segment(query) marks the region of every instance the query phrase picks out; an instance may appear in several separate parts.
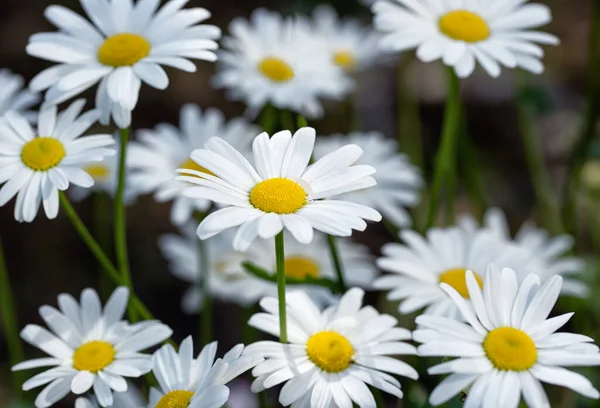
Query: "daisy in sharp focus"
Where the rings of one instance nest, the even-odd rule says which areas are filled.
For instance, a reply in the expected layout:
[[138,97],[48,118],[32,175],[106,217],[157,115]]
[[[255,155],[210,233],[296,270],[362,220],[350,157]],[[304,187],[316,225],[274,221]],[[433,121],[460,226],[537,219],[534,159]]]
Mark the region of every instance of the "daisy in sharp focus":
[[[410,331],[397,327],[397,320],[390,315],[380,314],[372,306],[363,306],[362,302],[364,293],[361,289],[353,288],[343,295],[338,304],[322,311],[302,292],[289,292],[287,299],[287,330],[290,344],[284,344],[274,341],[260,341],[246,347],[245,355],[265,357],[265,361],[254,368],[252,374],[257,377],[252,386],[253,392],[260,392],[285,382],[279,396],[279,404],[293,408],[310,407],[351,408],[353,402],[361,408],[376,408],[376,403],[368,385],[389,393],[401,399],[403,395],[399,382],[390,373],[415,379],[419,376],[411,366],[391,356],[416,354],[415,347],[403,341],[412,339]],[[259,303],[266,313],[259,313],[251,317],[249,325],[274,336],[279,336],[278,303],[276,298],[265,298]]]
[[[277,292],[276,283],[263,280],[248,273],[242,265],[245,262],[250,262],[273,274],[276,269],[276,261],[272,240],[257,240],[244,252],[234,251],[231,246],[232,234],[224,233],[210,238],[205,241],[209,274],[208,289],[212,296],[247,307],[256,303],[265,296],[276,296]],[[182,299],[182,309],[187,313],[197,313],[202,307],[204,295],[200,289],[199,284],[204,279],[199,270],[201,263],[197,236],[191,228],[182,230],[183,236],[172,234],[160,236],[159,246],[163,255],[169,262],[169,269],[173,275],[191,284]],[[295,279],[318,278],[326,278],[337,280],[331,255],[324,234],[317,233],[310,244],[301,244],[289,235],[285,237],[285,271],[287,276]],[[349,285],[370,288],[374,279],[378,272],[373,264],[373,259],[366,247],[344,239],[338,239],[336,242],[340,259],[344,269],[345,279]],[[335,299],[329,289],[313,285],[291,285],[288,281],[287,288],[297,288],[306,291],[312,299],[322,303],[329,303]]]
[[378,0],[372,7],[375,17],[374,22],[375,28],[384,33],[378,47],[383,51],[395,53],[415,49],[418,58],[425,63],[440,59],[447,65],[453,67],[459,77],[468,77],[474,70],[477,61],[491,77],[499,77],[502,65],[508,68],[519,67],[536,74],[543,72],[544,67],[540,60],[544,55],[544,51],[538,44],[556,45],[560,42],[555,36],[533,29],[551,22],[551,10],[545,5],[528,1],[498,0],[473,1],[469,0]]
[[352,89],[352,83],[344,74],[343,70],[334,63],[328,50],[315,41],[313,32],[300,20],[293,18],[283,18],[279,14],[263,9],[257,9],[252,14],[250,21],[240,18],[235,18],[229,26],[230,37],[224,38],[214,83],[216,87],[226,89],[232,99],[241,100],[247,105],[250,114],[255,115],[267,104],[271,104],[280,109],[288,109],[312,118],[322,116],[323,110],[319,97],[339,99]]
[[420,190],[423,184],[419,169],[410,163],[410,159],[405,155],[398,152],[397,142],[388,138],[377,132],[354,132],[347,135],[334,135],[326,137],[320,137],[316,140],[314,157],[318,159],[348,143],[357,145],[362,148],[364,153],[356,163],[360,164],[369,165],[375,168],[378,172],[373,176],[377,182],[377,185],[367,190],[357,190],[343,195],[343,199],[363,204],[376,209],[386,218],[397,227],[408,227],[412,222],[411,217],[406,208],[416,206],[420,200]]
[[143,193],[154,192],[155,199],[160,202],[173,200],[170,220],[178,226],[190,221],[194,211],[206,212],[211,204],[211,199],[191,199],[180,194],[189,184],[174,180],[176,169],[181,168],[203,172],[207,172],[189,157],[192,151],[203,147],[209,139],[216,136],[224,139],[236,149],[246,155],[250,153],[252,141],[259,128],[240,118],[226,122],[223,113],[214,108],[203,111],[196,105],[188,104],[181,109],[179,128],[169,124],[160,124],[153,130],[144,130],[139,132],[138,141],[131,142],[128,149],[127,163],[130,173],[128,184]]
[[[526,267],[521,269],[524,273],[519,275],[520,280],[524,279],[527,272],[535,272],[543,282],[555,275],[563,276],[562,294],[584,298],[590,294],[590,287],[575,277],[585,271],[586,266],[583,259],[567,254],[573,249],[574,241],[572,236],[565,234],[551,237],[547,231],[536,227],[530,222],[524,223],[512,239],[506,216],[503,211],[497,208],[492,208],[485,213],[483,226],[496,233],[502,239],[513,243],[529,253],[525,263]],[[463,215],[458,223],[467,231],[476,231],[479,227],[477,222],[471,215]]]
[[196,408],[220,408],[227,402],[229,395],[229,389],[225,384],[242,374],[263,360],[259,357],[241,356],[245,346],[240,344],[215,361],[217,346],[216,341],[205,346],[196,358],[193,354],[193,342],[190,335],[182,342],[178,352],[169,344],[163,346],[153,355],[153,373],[159,383],[159,388],[151,387],[148,408],[177,408],[181,407]]
[[24,84],[24,80],[20,75],[12,73],[9,69],[0,69],[0,88],[2,91],[0,94],[0,116],[9,111],[15,111],[27,118],[30,122],[34,122],[37,117],[37,113],[29,110],[34,105],[40,101],[41,96],[23,88]]
[[420,315],[416,321],[420,328],[413,333],[414,339],[422,344],[418,349],[420,357],[450,357],[455,358],[430,368],[429,374],[450,374],[434,389],[428,401],[433,405],[441,405],[469,386],[464,408],[517,408],[522,395],[527,406],[533,408],[545,408],[551,406],[541,382],[567,387],[587,397],[596,399],[600,398],[600,393],[586,377],[562,367],[591,366],[600,365],[600,351],[591,338],[580,334],[557,332],[570,318],[573,313],[548,318],[559,296],[562,280],[561,276],[554,276],[541,286],[538,275],[529,274],[519,286],[514,270],[490,267],[485,280],[491,284],[481,290],[473,273],[467,272],[467,285],[470,296],[470,302],[449,285],[441,285],[459,309],[465,322],[434,316]]
[[239,251],[246,251],[258,235],[264,239],[272,238],[285,228],[302,244],[311,243],[313,236],[313,228],[328,234],[339,236],[350,236],[353,230],[364,230],[367,225],[365,220],[380,221],[382,215],[369,207],[351,202],[329,199],[343,193],[372,186],[377,183],[371,176],[375,171],[374,167],[363,165],[353,165],[362,154],[362,149],[355,145],[347,145],[327,155],[309,166],[316,137],[314,128],[300,128],[293,136],[290,131],[280,131],[270,138],[266,132],[255,137],[253,144],[254,167],[224,139],[211,138],[203,148],[192,152],[190,159],[213,174],[179,168],[178,172],[187,175],[176,178],[195,184],[184,192],[187,196],[196,199],[210,199],[224,207],[208,215],[198,226],[197,235],[204,240],[230,228],[240,226],[233,240],[233,248]]
[[62,6],[52,5],[45,10],[45,17],[58,28],[58,32],[35,34],[30,38],[26,53],[59,64],[41,72],[31,81],[30,88],[35,91],[48,90],[45,97],[46,102],[53,104],[61,103],[99,83],[96,95],[96,106],[102,113],[101,122],[106,125],[111,117],[120,128],[129,127],[131,120],[131,112],[137,104],[141,84],[145,83],[157,89],[166,89],[170,81],[162,66],[177,68],[187,72],[196,72],[196,67],[189,59],[216,61],[217,41],[221,31],[215,26],[198,24],[211,16],[210,12],[203,8],[182,9],[187,0],[170,0],[159,9],[160,0],[139,0],[134,4],[129,0],[79,0],[90,21]]
[[398,235],[404,244],[390,243],[382,247],[382,257],[377,260],[377,267],[391,273],[378,278],[374,283],[375,289],[390,290],[387,296],[388,301],[396,301],[401,300],[398,309],[401,314],[409,314],[425,308],[424,313],[459,318],[460,314],[455,304],[439,286],[441,282],[453,287],[467,299],[469,295],[466,285],[465,276],[467,270],[472,270],[480,287],[486,288],[485,273],[489,264],[512,266],[519,266],[526,258],[528,253],[517,246],[497,237],[494,233],[485,229],[480,229],[473,235],[457,227],[429,229],[426,238],[411,230],[404,230]]
[[36,408],[46,408],[52,406],[71,392],[77,395],[82,395],[92,390],[100,406],[107,407],[113,404],[113,392],[126,392],[127,386],[126,377],[137,378],[149,372],[152,368],[151,357],[139,352],[156,345],[169,338],[172,333],[170,328],[158,321],[147,321],[131,324],[123,320],[129,296],[128,288],[119,287],[113,293],[103,309],[97,293],[92,289],[83,290],[79,304],[71,295],[61,294],[58,298],[59,310],[51,306],[41,306],[40,315],[51,331],[37,325],[27,325],[20,334],[23,340],[47,353],[49,357],[30,360],[16,365],[11,370],[16,371],[44,367],[53,367],[32,377],[23,384],[23,390],[28,391],[36,387],[45,386],[35,400]]
[[20,222],[30,222],[35,219],[41,203],[47,217],[52,219],[57,216],[59,208],[59,191],[67,190],[70,184],[88,188],[94,184],[93,178],[81,168],[81,164],[101,161],[107,156],[114,154],[114,139],[110,134],[104,134],[81,137],[99,118],[101,112],[94,110],[79,115],[85,103],[84,99],[73,102],[65,111],[58,114],[56,106],[46,106],[40,112],[36,129],[32,128],[24,117],[15,112],[10,112],[0,119],[0,184],[5,183],[0,189],[0,208],[17,195],[14,213],[15,219]]

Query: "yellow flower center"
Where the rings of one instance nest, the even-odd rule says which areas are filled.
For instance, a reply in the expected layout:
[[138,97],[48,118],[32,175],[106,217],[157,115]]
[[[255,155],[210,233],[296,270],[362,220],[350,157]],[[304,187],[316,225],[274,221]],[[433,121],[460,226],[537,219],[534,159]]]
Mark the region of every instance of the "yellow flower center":
[[83,371],[88,371],[95,373],[104,369],[114,361],[116,352],[112,345],[103,341],[92,341],[81,346],[75,350],[73,357],[73,366],[76,370]]
[[104,164],[90,164],[92,165],[85,166],[84,169],[95,181],[102,181],[107,180],[110,174],[109,167]]
[[62,143],[57,139],[49,137],[38,137],[24,144],[22,149],[21,156],[22,161],[26,166],[35,171],[46,171],[58,165],[65,156],[66,153]]
[[295,74],[293,69],[291,65],[290,65],[282,59],[275,57],[266,57],[259,63],[258,68],[260,72],[272,81],[278,83],[285,82],[289,81],[293,79]]
[[268,213],[287,214],[295,213],[307,203],[306,193],[302,187],[297,183],[291,180],[284,178],[273,178],[262,181],[251,190],[249,197],[250,203],[256,208]]
[[[466,273],[467,269],[463,268],[453,268],[455,269],[450,269],[441,274],[439,278],[440,283],[445,283],[453,287],[459,294],[465,298],[470,298],[466,282]],[[483,286],[483,281],[481,277],[477,274],[473,273],[476,280],[480,288],[484,287]]]
[[[184,169],[197,171],[203,173],[214,176],[216,176],[215,174],[202,166],[201,166],[194,161],[190,158],[180,165],[180,168]],[[189,176],[195,177],[192,175],[186,174]]]
[[155,408],[187,408],[189,405],[194,393],[189,391],[181,390],[175,390],[177,391],[172,391],[166,394],[160,399]]
[[120,33],[107,38],[98,50],[98,60],[104,65],[116,67],[127,66],[131,66],[148,56],[151,50],[151,45],[146,39],[139,35],[130,33]]
[[356,60],[352,52],[348,51],[341,51],[334,53],[333,58],[334,63],[340,67],[345,70],[349,70],[353,69],[356,65]]
[[354,350],[350,342],[343,336],[335,332],[329,331],[323,331],[315,334],[310,337],[306,344],[308,356],[313,363],[321,369],[327,372],[336,373],[346,370],[352,363],[354,355]]
[[463,41],[472,43],[482,41],[489,37],[490,31],[488,24],[481,16],[472,12],[464,10],[456,10],[447,13],[439,19],[439,28],[442,33],[455,40]]
[[319,265],[313,260],[307,257],[299,256],[287,256],[285,259],[285,272],[286,276],[293,278],[300,279],[306,279],[307,277],[311,277],[316,278],[319,274]]
[[527,370],[534,366],[537,360],[537,350],[534,342],[524,331],[510,327],[502,327],[493,330],[487,335],[484,341],[483,346],[487,356],[491,362],[498,370],[521,371]]

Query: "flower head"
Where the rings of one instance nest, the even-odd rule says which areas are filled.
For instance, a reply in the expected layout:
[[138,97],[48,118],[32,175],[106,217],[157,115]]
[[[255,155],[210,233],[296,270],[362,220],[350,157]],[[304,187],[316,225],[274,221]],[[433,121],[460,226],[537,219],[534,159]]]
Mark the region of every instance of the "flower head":
[[127,288],[121,287],[115,290],[103,309],[97,293],[91,289],[83,290],[79,304],[71,295],[61,294],[58,298],[59,310],[51,306],[41,306],[40,315],[51,331],[37,325],[27,325],[21,333],[22,339],[47,353],[50,357],[26,361],[13,367],[13,371],[44,367],[54,367],[27,380],[22,386],[25,391],[41,386],[46,386],[35,400],[36,408],[50,407],[63,398],[70,392],[80,395],[92,390],[99,404],[103,407],[111,406],[113,402],[113,392],[125,392],[127,388],[126,376],[136,378],[149,372],[152,366],[150,356],[141,354],[141,351],[158,344],[170,337],[172,330],[161,322],[149,321],[132,324],[122,320],[126,309],[129,295]]
[[40,96],[28,90],[23,90],[24,80],[20,75],[12,73],[9,69],[0,69],[0,88],[2,91],[0,95],[0,117],[9,111],[15,111],[26,117],[29,121],[33,122],[37,117],[36,113],[28,109],[39,102]]
[[177,171],[188,176],[177,178],[197,185],[184,191],[187,196],[196,199],[210,199],[224,207],[209,215],[200,223],[197,232],[200,239],[206,239],[232,227],[240,226],[233,240],[235,250],[245,251],[258,235],[265,239],[273,237],[285,228],[301,243],[312,242],[314,228],[331,235],[350,236],[353,230],[364,230],[367,224],[364,219],[378,221],[382,218],[377,211],[357,203],[327,199],[340,194],[374,185],[375,181],[371,176],[376,170],[371,166],[353,165],[362,153],[362,149],[354,145],[347,145],[309,165],[315,141],[315,130],[311,128],[300,128],[293,137],[290,131],[281,131],[269,138],[268,133],[262,133],[253,140],[254,167],[229,144],[220,138],[212,138],[206,143],[205,148],[193,151],[190,158],[197,164],[210,171],[213,175],[193,170],[181,169]]
[[168,124],[160,124],[153,130],[139,131],[139,141],[130,143],[128,154],[128,167],[130,171],[129,184],[134,188],[144,193],[153,192],[156,200],[161,202],[173,200],[171,219],[174,224],[179,225],[189,222],[195,210],[203,212],[207,211],[211,203],[211,199],[191,199],[180,194],[189,184],[173,180],[176,169],[181,168],[203,172],[207,172],[190,158],[191,151],[201,148],[211,137],[218,136],[246,155],[251,151],[250,146],[258,128],[239,118],[226,122],[223,114],[218,109],[207,109],[203,113],[197,105],[189,104],[181,108],[179,128]]
[[210,12],[202,8],[182,9],[187,0],[170,0],[159,9],[160,0],[139,0],[134,5],[132,1],[81,0],[81,4],[90,21],[62,6],[52,5],[46,9],[45,16],[58,28],[58,32],[36,34],[31,37],[27,49],[28,54],[59,64],[41,72],[31,81],[30,88],[37,91],[48,90],[45,98],[48,103],[57,104],[74,96],[99,83],[96,95],[96,106],[102,112],[101,123],[108,124],[111,114],[116,124],[123,129],[131,123],[131,112],[137,104],[141,84],[145,83],[157,89],[165,89],[170,82],[163,66],[173,67],[189,72],[195,72],[196,68],[190,59],[215,61],[218,44],[214,41],[220,37],[220,30],[214,26],[198,24],[210,17]]
[[558,44],[558,40],[555,36],[531,29],[547,24],[551,19],[550,9],[545,5],[523,1],[500,0],[496,1],[475,1],[429,0],[425,1],[407,0],[379,0],[372,7],[375,17],[374,27],[385,34],[379,44],[381,50],[387,52],[400,52],[411,49],[416,49],[418,58],[425,63],[440,59],[447,65],[453,67],[458,77],[468,77],[473,71],[477,62],[493,77],[500,76],[501,66],[509,68],[519,67],[537,74],[543,72],[544,67],[540,60],[545,53],[538,44]]
[[375,132],[364,133],[360,132],[354,132],[348,135],[336,135],[319,138],[315,145],[315,158],[318,159],[348,143],[357,145],[363,149],[363,154],[356,163],[374,167],[377,171],[374,177],[378,184],[367,190],[358,190],[344,194],[342,198],[369,206],[376,209],[393,224],[399,227],[405,227],[410,225],[411,221],[410,215],[404,207],[412,207],[418,204],[420,198],[419,191],[423,183],[419,169],[411,164],[407,156],[398,152],[397,143],[393,140],[385,138],[382,134]]
[[591,398],[599,398],[600,394],[586,377],[568,370],[563,366],[600,366],[600,354],[592,339],[583,335],[571,333],[556,333],[571,317],[572,313],[548,318],[559,295],[562,277],[554,276],[541,286],[537,275],[531,273],[519,286],[516,273],[510,269],[499,270],[491,266],[487,271],[486,281],[489,285],[481,289],[473,273],[468,271],[466,281],[471,300],[466,300],[453,288],[445,283],[441,285],[460,311],[465,322],[458,321],[442,317],[423,315],[416,318],[420,329],[413,333],[414,339],[422,344],[418,350],[420,355],[426,357],[450,357],[455,358],[428,369],[430,374],[451,374],[430,394],[430,402],[433,406],[442,404],[464,389],[470,386],[465,404],[465,408],[518,408],[521,394],[528,406],[536,408],[549,407],[550,403],[540,382],[564,386]]
[[[374,308],[361,304],[364,293],[361,289],[354,288],[348,291],[337,304],[322,311],[302,292],[290,292],[287,298],[287,325],[289,344],[270,341],[260,341],[246,347],[245,355],[265,357],[265,362],[257,365],[252,373],[256,378],[252,386],[253,391],[259,392],[285,382],[279,397],[282,406],[351,407],[353,402],[362,407],[376,407],[375,400],[367,384],[402,398],[400,383],[388,373],[405,376],[414,379],[418,378],[417,372],[406,363],[390,356],[415,354],[415,347],[402,341],[411,339],[411,333],[407,330],[396,326],[397,320],[391,316],[379,314]],[[274,336],[279,336],[278,305],[276,298],[265,298],[260,303],[265,312],[254,315],[248,323],[252,326]]]
[[114,150],[110,148],[114,143],[113,136],[106,134],[81,137],[83,133],[97,121],[100,115],[100,111],[94,110],[79,115],[86,101],[79,99],[58,115],[56,106],[45,106],[39,114],[37,129],[33,129],[23,116],[15,112],[10,112],[0,119],[0,177],[0,183],[5,183],[0,190],[0,207],[17,195],[14,213],[15,219],[20,222],[31,222],[35,218],[41,203],[47,217],[51,219],[57,217],[59,206],[59,190],[64,191],[72,184],[87,188],[94,184],[94,179],[79,166],[86,163],[103,161],[104,157],[114,154]]
[[[110,408],[140,408],[146,405],[138,389],[132,384],[128,383],[127,391],[123,392],[117,392],[113,393],[113,404]],[[95,397],[79,397],[75,403],[75,408],[98,408],[99,406]]]

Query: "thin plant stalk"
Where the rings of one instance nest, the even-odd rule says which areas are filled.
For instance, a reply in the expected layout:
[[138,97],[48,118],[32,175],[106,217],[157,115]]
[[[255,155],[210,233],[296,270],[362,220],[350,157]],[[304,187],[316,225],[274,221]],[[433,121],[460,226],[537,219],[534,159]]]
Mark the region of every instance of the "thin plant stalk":
[[555,234],[562,232],[562,227],[558,207],[553,194],[540,140],[533,118],[533,112],[527,100],[523,98],[521,91],[517,101],[518,121],[519,131],[522,140],[524,152],[539,213],[543,226],[551,232]]
[[338,289],[339,293],[345,293],[347,289],[346,283],[345,282],[343,269],[334,236],[327,235],[327,239],[330,252],[333,264],[335,269],[339,287]]
[[126,219],[124,199],[126,176],[126,155],[127,145],[130,135],[131,128],[128,128],[119,130],[120,142],[118,173],[118,183],[115,197],[114,220],[114,230],[115,250],[118,268],[123,278],[124,285],[131,289],[132,285],[129,267],[126,232]]
[[[426,226],[425,230],[429,228],[433,225],[442,196],[442,192],[445,187],[447,191],[450,183],[452,183],[455,176],[456,168],[456,156],[458,137],[458,131],[460,120],[460,105],[459,92],[460,82],[458,78],[451,67],[447,68],[449,84],[444,121],[441,138],[441,143],[435,159],[434,173],[430,199],[430,203]],[[454,201],[454,197],[446,194],[447,204],[453,212]]]
[[[93,223],[92,228],[93,232],[93,236],[97,237],[97,240],[101,248],[107,253],[109,253],[111,247],[110,226],[110,200],[108,195],[100,192],[93,192],[91,199],[92,203]],[[107,299],[113,291],[114,286],[108,277],[103,273],[103,269],[101,265],[99,265],[99,285],[101,294],[104,299]]]
[[279,309],[280,341],[282,343],[288,343],[287,328],[286,303],[286,283],[285,264],[284,241],[284,233],[282,230],[275,238],[276,266],[277,282],[277,286]]
[[211,342],[213,337],[213,300],[210,292],[209,281],[209,256],[206,243],[202,240],[198,240],[198,247],[200,282],[199,289],[200,293],[203,297],[203,305],[200,317],[201,330],[200,337],[202,344],[205,345]]
[[[124,285],[124,279],[94,238],[78,215],[64,192],[59,192],[60,203],[63,210],[82,239],[100,264],[107,275],[115,285]],[[145,320],[154,320],[153,316],[135,294],[134,292],[130,290],[130,300],[129,309],[134,309],[141,318]]]
[[[4,258],[4,252],[0,241],[0,315],[2,319],[2,323],[3,329],[6,339],[9,356],[10,365],[16,365],[24,360],[24,354],[19,334],[19,329],[17,319],[17,312],[11,288],[8,272]],[[16,395],[21,395],[22,375],[17,372],[13,372],[13,384]]]
[[568,233],[575,234],[577,226],[577,197],[582,169],[591,144],[594,138],[597,120],[597,114],[600,103],[600,97],[598,90],[600,83],[600,1],[594,0],[593,5],[591,29],[588,44],[587,76],[586,93],[586,101],[579,139],[570,158],[563,200],[564,205],[563,214],[564,223]]

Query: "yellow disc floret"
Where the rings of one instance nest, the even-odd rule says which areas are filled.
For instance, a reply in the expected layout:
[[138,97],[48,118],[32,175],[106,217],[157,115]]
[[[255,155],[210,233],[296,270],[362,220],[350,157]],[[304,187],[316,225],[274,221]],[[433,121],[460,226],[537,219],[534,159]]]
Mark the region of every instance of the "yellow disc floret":
[[181,390],[175,390],[177,391],[172,391],[166,394],[160,399],[155,408],[187,408],[189,405],[194,393],[189,391]]
[[439,28],[441,32],[452,39],[472,43],[482,41],[488,38],[490,34],[490,30],[488,24],[482,17],[475,13],[465,10],[456,10],[447,13],[439,19]]
[[345,70],[349,70],[353,69],[356,65],[356,60],[352,52],[348,51],[341,51],[334,53],[333,58],[334,63],[340,67]]
[[22,161],[26,166],[35,171],[46,171],[60,164],[66,153],[63,144],[57,139],[49,137],[37,137],[25,144],[22,149],[21,154]]
[[151,49],[151,45],[146,39],[139,35],[130,33],[120,33],[107,38],[98,50],[98,59],[102,64],[115,67],[128,66],[132,66],[150,54]]
[[73,357],[73,366],[76,370],[83,371],[88,371],[95,373],[104,369],[114,361],[116,352],[113,346],[109,343],[102,341],[94,341],[84,344],[75,350]]
[[302,256],[287,256],[285,259],[285,272],[286,276],[293,278],[300,279],[306,279],[307,277],[311,277],[316,278],[319,274],[319,265],[315,261],[310,258]]
[[267,213],[288,214],[294,213],[304,206],[307,201],[307,195],[303,188],[297,183],[289,179],[283,178],[273,178],[262,181],[251,190],[249,197],[250,202],[254,207]]
[[537,360],[537,349],[534,342],[528,334],[521,330],[510,327],[503,327],[492,330],[486,337],[483,344],[486,355],[491,362],[498,370],[517,371],[522,371],[527,370],[534,366]]
[[261,73],[272,81],[275,82],[280,83],[289,81],[293,79],[295,74],[292,66],[282,59],[275,57],[266,57],[259,63],[258,68]]
[[[463,268],[453,268],[455,269],[450,269],[441,274],[439,278],[439,283],[445,283],[453,287],[459,294],[465,298],[470,298],[466,282],[466,273],[467,269]],[[483,285],[483,281],[479,275],[475,273],[473,273],[476,280],[481,289]]]
[[104,164],[99,163],[97,164],[93,164],[85,166],[84,169],[95,181],[103,181],[107,180],[110,175],[110,171],[108,167]]
[[335,373],[344,371],[352,364],[354,355],[354,350],[351,344],[345,337],[338,333],[331,331],[323,331],[315,334],[310,337],[306,344],[307,350],[307,354],[311,361],[318,367],[326,372]]
[[[215,174],[202,166],[201,166],[195,162],[195,161],[190,158],[180,165],[180,168],[184,169],[197,171],[203,173],[213,176],[215,176]],[[185,175],[194,177],[195,176],[189,174],[185,174]]]

